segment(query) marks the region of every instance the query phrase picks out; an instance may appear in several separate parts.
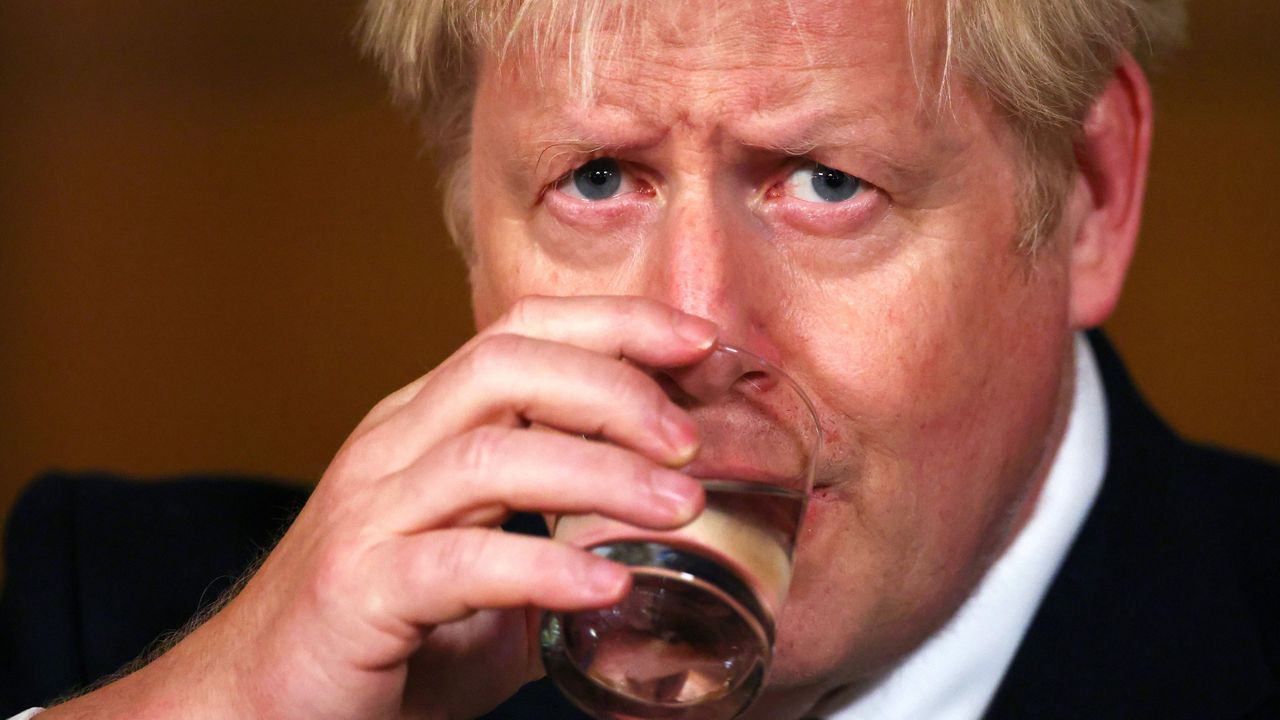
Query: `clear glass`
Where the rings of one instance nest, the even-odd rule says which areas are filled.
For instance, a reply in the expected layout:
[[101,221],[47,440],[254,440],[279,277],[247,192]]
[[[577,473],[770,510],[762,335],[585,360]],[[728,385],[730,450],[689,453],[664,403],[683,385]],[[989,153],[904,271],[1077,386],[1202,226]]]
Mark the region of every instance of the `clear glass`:
[[586,612],[544,614],[540,640],[547,674],[573,702],[598,719],[667,718],[689,720],[729,720],[748,706],[760,689],[772,658],[775,618],[785,597],[792,566],[792,553],[811,488],[820,439],[816,412],[798,385],[767,360],[723,343],[697,365],[649,370],[672,399],[688,411],[699,427],[700,447],[696,459],[681,470],[703,482],[707,498],[705,511],[687,526],[671,532],[650,531],[596,515],[569,515],[555,518],[553,537],[629,566],[634,577],[631,593],[615,606]]

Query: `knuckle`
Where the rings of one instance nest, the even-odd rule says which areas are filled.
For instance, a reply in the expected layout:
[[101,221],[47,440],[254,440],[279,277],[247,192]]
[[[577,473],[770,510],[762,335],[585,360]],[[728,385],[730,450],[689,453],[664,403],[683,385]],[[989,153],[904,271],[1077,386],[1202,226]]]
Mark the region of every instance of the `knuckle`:
[[433,565],[429,572],[436,581],[454,585],[466,582],[468,578],[474,577],[477,568],[483,567],[484,560],[494,539],[494,532],[476,529],[456,529],[439,533]]
[[352,551],[340,544],[332,543],[319,551],[315,560],[312,586],[315,597],[322,602],[333,598],[354,597],[353,590],[363,585],[353,576],[353,570],[360,565],[352,562]]
[[501,455],[509,435],[506,430],[492,425],[484,425],[466,432],[456,444],[456,465],[469,475],[479,478],[490,473],[497,462],[497,458]]
[[342,483],[351,483],[362,484],[385,474],[390,459],[387,444],[381,427],[374,427],[350,438],[334,457],[325,475],[334,477]]
[[370,442],[367,434],[350,438],[335,455],[325,474],[326,478],[333,478],[345,482],[350,478],[359,477],[370,464],[370,451],[368,447]]
[[649,307],[646,305],[644,300],[637,301],[619,302],[615,304],[614,313],[618,319],[621,326],[631,326],[638,320],[642,320],[648,313]]
[[675,308],[652,298],[643,297],[627,305],[628,318],[641,322],[662,326],[669,322],[675,317],[684,313]]
[[633,367],[624,363],[618,362],[610,364],[608,373],[603,379],[603,390],[620,399],[648,398],[652,394],[647,386],[648,382],[644,375]]
[[506,333],[498,333],[487,336],[477,343],[468,356],[468,368],[472,374],[481,377],[504,372],[510,367],[513,357],[518,354],[525,343],[524,339],[517,335]]
[[609,483],[607,487],[615,497],[615,501],[632,502],[639,495],[641,501],[648,500],[648,489],[650,484],[651,464],[634,453],[623,451],[623,457],[617,461],[615,477],[620,479],[622,483]]
[[556,573],[559,567],[562,573],[564,565],[572,562],[573,555],[566,551],[568,547],[549,541],[529,543],[526,551],[528,555],[527,561],[530,566],[542,569],[549,575]]
[[621,421],[627,425],[648,422],[649,418],[661,417],[669,400],[657,385],[641,371],[622,363],[616,363],[606,376],[600,379],[599,391],[603,397],[610,399],[610,409],[607,414],[606,424],[611,426]]

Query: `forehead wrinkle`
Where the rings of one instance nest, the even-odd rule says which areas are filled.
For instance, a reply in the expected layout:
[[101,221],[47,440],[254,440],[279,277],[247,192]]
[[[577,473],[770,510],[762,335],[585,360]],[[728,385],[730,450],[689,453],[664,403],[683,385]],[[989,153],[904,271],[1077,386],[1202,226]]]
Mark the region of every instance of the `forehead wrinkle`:
[[[870,139],[886,137],[875,113],[875,103],[853,105],[827,100],[835,91],[831,88],[816,88],[812,77],[783,74],[761,84],[746,83],[703,93],[691,88],[680,95],[697,99],[696,103],[668,103],[669,97],[664,91],[672,87],[653,72],[643,72],[603,85],[595,98],[564,102],[551,116],[530,124],[528,155],[536,157],[537,164],[563,153],[591,154],[605,151],[644,150],[661,144],[675,130],[709,139],[714,136],[742,146],[800,155],[818,147],[846,146],[864,148],[872,146]],[[659,116],[637,113],[633,108],[665,109]]]
[[811,113],[803,108],[807,106],[819,110],[838,104],[825,98],[837,95],[817,75],[825,74],[812,68],[803,68],[811,72],[790,72],[779,66],[761,67],[755,64],[720,66],[712,70],[691,71],[657,60],[646,58],[628,63],[626,67],[614,67],[602,80],[593,102],[581,109],[588,115],[600,109],[616,109],[620,114],[629,116],[628,125],[633,127],[642,121],[667,131],[676,126],[713,130],[738,118],[783,113]]
[[[498,64],[536,76],[544,87],[571,86],[588,95],[607,82],[606,65],[631,65],[637,58],[672,71],[667,75],[677,77],[701,71],[716,72],[770,68],[776,73],[845,68],[865,62],[898,64],[909,52],[910,39],[904,31],[907,5],[900,0],[849,0],[836,4],[803,0],[755,0],[745,8],[729,0],[647,0],[643,3],[619,2],[620,15],[607,14],[593,41],[582,48],[592,47],[591,60],[577,57],[574,25],[570,23],[562,33],[553,33],[544,44],[517,42]],[[590,66],[588,79],[572,77],[574,65]],[[575,0],[563,0],[563,8],[573,8]]]
[[744,139],[745,144],[763,147],[777,146],[808,147],[847,145],[873,137],[884,139],[884,115],[879,111],[883,104],[870,99],[866,102],[839,101],[831,97],[835,91],[831,88],[814,88],[810,85],[806,92],[799,92],[783,98],[778,102],[732,117],[730,121],[736,134]]
[[[785,13],[720,14],[714,44],[709,33],[690,32],[694,25],[706,25],[706,14],[693,14],[704,21],[685,24],[683,36],[665,36],[658,32],[674,19],[660,8],[643,14],[632,29],[647,37],[604,60],[597,68],[595,91],[585,96],[571,92],[565,83],[557,81],[542,85],[546,121],[521,144],[536,161],[562,152],[593,153],[611,149],[655,147],[676,128],[703,130],[744,145],[798,154],[823,145],[868,145],[871,137],[903,144],[874,117],[904,103],[917,104],[918,89],[907,72],[895,86],[875,88],[876,97],[864,95],[861,82],[849,87],[848,72],[867,65],[898,65],[910,61],[902,46],[874,34],[864,37],[868,24],[886,21],[872,12],[870,18],[850,18],[843,13],[818,12],[811,6],[797,11],[788,0]],[[797,47],[805,38],[821,38],[816,54],[803,56]],[[817,19],[826,21],[821,33],[811,29]]]
[[[603,108],[640,111],[617,123],[614,130],[645,120],[665,129],[680,123],[711,128],[719,118],[730,118],[797,104],[813,93],[810,87],[816,83],[830,104],[848,104],[847,91],[822,82],[823,76],[843,74],[834,84],[847,84],[849,70],[868,65],[899,65],[907,55],[904,45],[876,30],[876,26],[892,24],[880,5],[898,6],[897,0],[861,0],[855,13],[835,11],[826,4],[777,0],[755,3],[747,13],[740,8],[720,8],[720,0],[693,3],[655,0],[636,7],[630,23],[604,29],[597,46],[618,50],[597,57],[590,93],[564,92],[574,85],[560,56],[527,59],[536,64],[549,60],[553,77],[542,87],[552,105],[584,103],[578,111],[596,115]],[[631,144],[561,132],[554,140],[586,144]]]
[[[860,0],[857,4],[865,10],[857,13],[847,12],[852,1],[833,8],[830,3],[789,0],[754,0],[746,10],[739,4],[721,0],[675,1],[651,0],[638,8],[634,16],[636,23],[624,41],[634,43],[652,57],[664,52],[683,55],[680,66],[684,70],[710,69],[708,65],[717,64],[724,69],[726,61],[735,60],[737,64],[780,66],[779,62],[797,69],[810,69],[828,65],[845,65],[869,35],[876,36],[878,26],[891,24],[896,15],[906,16],[900,0]],[[890,5],[896,12],[887,12],[867,5]]]
[[[690,122],[698,123],[697,115],[731,117],[793,107],[802,102],[814,105],[849,105],[849,74],[866,67],[883,73],[884,66],[902,65],[909,60],[901,46],[887,41],[856,37],[852,29],[841,27],[841,34],[824,36],[816,53],[801,53],[809,45],[794,38],[803,31],[775,15],[765,19],[763,32],[758,14],[749,23],[742,19],[725,22],[741,32],[723,33],[713,41],[704,34],[700,45],[681,44],[666,38],[644,38],[632,52],[622,53],[599,65],[596,97],[607,105],[642,107],[649,116],[681,103],[690,113]],[[903,73],[905,82],[888,94],[917,96],[910,73]],[[894,97],[880,97],[854,103],[893,102]]]
[[[522,125],[521,140],[517,145],[523,161],[534,166],[536,172],[546,163],[564,155],[582,156],[604,152],[631,151],[648,148],[660,144],[667,133],[649,119],[641,120],[626,107],[612,103],[578,101],[565,103],[550,112]],[[606,114],[605,118],[596,117],[602,112]],[[544,106],[550,109],[554,103]]]

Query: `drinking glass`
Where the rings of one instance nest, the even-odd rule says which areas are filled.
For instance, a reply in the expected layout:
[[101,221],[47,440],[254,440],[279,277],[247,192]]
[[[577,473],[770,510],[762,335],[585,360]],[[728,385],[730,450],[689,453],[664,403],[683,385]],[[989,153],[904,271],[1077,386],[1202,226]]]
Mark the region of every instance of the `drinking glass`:
[[700,443],[696,458],[680,470],[701,481],[706,491],[706,509],[688,525],[671,532],[650,531],[597,515],[564,515],[554,519],[553,536],[630,567],[633,579],[631,592],[612,607],[572,613],[546,612],[539,635],[546,673],[572,702],[601,720],[660,718],[687,720],[726,720],[739,714],[758,694],[772,658],[775,622],[790,579],[793,549],[812,485],[820,438],[816,411],[798,385],[768,361],[734,346],[721,344],[704,361],[685,367],[647,369],[672,399],[690,413],[698,427]]

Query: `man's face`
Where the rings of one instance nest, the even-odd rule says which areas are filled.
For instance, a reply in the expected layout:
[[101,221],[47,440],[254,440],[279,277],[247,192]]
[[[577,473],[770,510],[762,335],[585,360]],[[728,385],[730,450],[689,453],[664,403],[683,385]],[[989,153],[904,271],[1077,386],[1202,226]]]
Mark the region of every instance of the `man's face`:
[[1027,510],[1059,436],[1069,344],[1066,269],[1060,242],[1031,260],[1017,248],[1019,171],[1016,138],[986,101],[957,82],[950,89],[950,104],[937,112],[928,67],[913,66],[904,3],[886,0],[836,4],[792,0],[786,3],[743,2],[711,12],[704,3],[648,2],[637,41],[623,39],[610,60],[601,62],[590,100],[574,90],[563,56],[542,57],[540,77],[523,62],[483,68],[474,113],[472,181],[475,313],[483,327],[523,295],[625,294],[649,296],[719,323],[722,339],[772,359],[806,388],[820,413],[825,446],[799,547],[796,573],[780,625],[774,684],[823,686],[868,676],[919,642],[958,606]]

